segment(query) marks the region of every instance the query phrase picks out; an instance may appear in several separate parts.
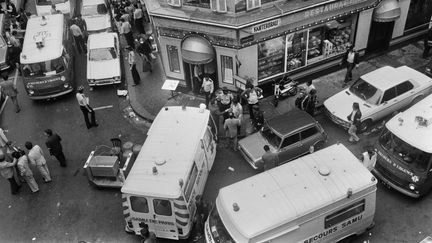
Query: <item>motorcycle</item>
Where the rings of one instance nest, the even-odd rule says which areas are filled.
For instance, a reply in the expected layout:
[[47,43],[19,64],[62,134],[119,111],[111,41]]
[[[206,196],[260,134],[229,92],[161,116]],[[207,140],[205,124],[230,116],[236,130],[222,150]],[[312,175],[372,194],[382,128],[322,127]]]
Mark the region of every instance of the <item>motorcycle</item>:
[[274,104],[275,108],[278,104],[278,101],[282,99],[296,95],[298,91],[298,82],[295,81],[288,77],[283,77],[283,78],[274,84]]

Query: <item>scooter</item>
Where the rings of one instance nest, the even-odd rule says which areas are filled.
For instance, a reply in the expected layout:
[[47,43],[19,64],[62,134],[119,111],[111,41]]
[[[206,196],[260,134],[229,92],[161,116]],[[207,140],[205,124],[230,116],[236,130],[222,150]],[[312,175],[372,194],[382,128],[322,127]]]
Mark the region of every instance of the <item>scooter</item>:
[[283,78],[274,84],[274,106],[276,107],[278,104],[279,100],[296,95],[298,91],[298,82],[295,81],[288,77],[283,77]]

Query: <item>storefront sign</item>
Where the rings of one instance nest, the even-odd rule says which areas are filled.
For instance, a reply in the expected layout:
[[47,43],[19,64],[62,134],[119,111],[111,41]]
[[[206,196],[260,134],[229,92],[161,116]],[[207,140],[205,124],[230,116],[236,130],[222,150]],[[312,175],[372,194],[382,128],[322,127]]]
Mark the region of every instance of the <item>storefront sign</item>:
[[354,5],[368,1],[369,0],[341,0],[341,1],[334,3],[327,4],[319,7],[304,11],[304,17],[307,18],[319,16],[325,14],[329,12],[338,10]]
[[252,42],[254,40],[254,36],[252,35],[245,37],[240,39],[240,43],[243,44],[250,42]]
[[281,23],[281,18],[273,20],[267,22],[256,25],[251,27],[251,33],[257,33],[268,30],[278,27]]

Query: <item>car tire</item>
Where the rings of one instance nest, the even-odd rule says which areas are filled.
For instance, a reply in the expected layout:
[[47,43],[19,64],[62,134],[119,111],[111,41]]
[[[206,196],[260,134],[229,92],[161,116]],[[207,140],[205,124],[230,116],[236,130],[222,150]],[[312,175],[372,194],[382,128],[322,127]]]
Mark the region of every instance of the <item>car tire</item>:
[[410,107],[417,103],[425,97],[422,96],[419,96],[415,97],[412,101],[409,106]]
[[324,141],[320,141],[316,142],[313,146],[314,150],[314,152],[319,150],[323,148],[324,148]]
[[372,124],[372,120],[370,119],[368,119],[366,120],[362,122],[361,121],[360,128],[358,129],[360,133],[363,133],[370,129],[370,128]]

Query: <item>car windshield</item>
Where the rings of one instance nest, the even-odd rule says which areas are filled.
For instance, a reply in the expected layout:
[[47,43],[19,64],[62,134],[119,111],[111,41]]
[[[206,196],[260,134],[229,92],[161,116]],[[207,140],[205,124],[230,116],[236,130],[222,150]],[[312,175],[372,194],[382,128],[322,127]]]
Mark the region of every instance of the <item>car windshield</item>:
[[63,3],[67,2],[67,0],[37,0],[37,5],[49,5]]
[[89,5],[83,6],[81,13],[84,16],[104,15],[107,14],[108,11],[106,6],[104,5],[106,4],[99,4],[97,5]]
[[275,134],[272,130],[267,127],[260,133],[263,135],[263,136],[269,143],[271,145],[278,148],[279,147],[282,140],[280,137]]
[[43,62],[28,64],[24,64],[22,69],[24,78],[25,77],[41,77],[54,75],[59,73],[65,71],[65,64],[63,61],[62,57],[59,57],[59,58]]
[[408,144],[387,130],[385,130],[379,139],[379,143],[391,154],[397,157],[399,162],[401,162],[411,169],[416,171],[425,172],[429,167],[430,161],[431,163],[432,154],[422,151]]
[[364,80],[360,78],[349,88],[349,91],[358,97],[370,104],[377,105],[379,101],[382,94],[382,91],[378,89],[369,83]]
[[221,219],[219,215],[216,207],[214,207],[211,212],[209,218],[209,227],[213,238],[215,243],[234,243],[234,241],[231,236],[230,236]]
[[114,48],[112,47],[108,48],[105,48],[91,49],[89,53],[89,60],[92,61],[102,61],[111,60],[117,58],[117,56]]

